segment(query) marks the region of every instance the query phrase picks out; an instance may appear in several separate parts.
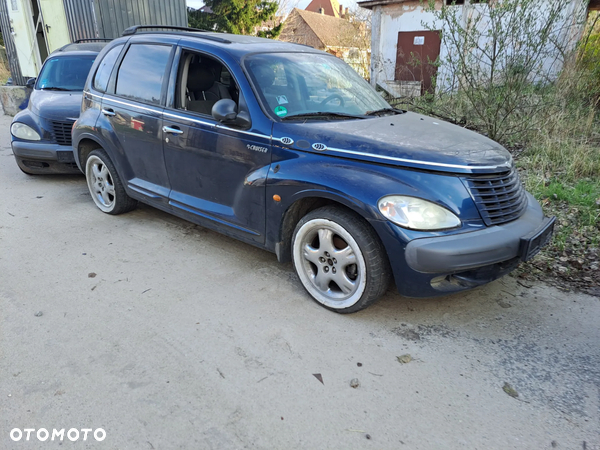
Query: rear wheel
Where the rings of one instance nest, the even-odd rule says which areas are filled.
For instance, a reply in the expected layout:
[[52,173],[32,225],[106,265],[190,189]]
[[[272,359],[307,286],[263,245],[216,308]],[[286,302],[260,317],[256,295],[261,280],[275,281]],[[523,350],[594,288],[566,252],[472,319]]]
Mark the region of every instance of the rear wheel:
[[133,210],[137,205],[137,201],[128,196],[112,162],[103,150],[99,149],[93,151],[88,155],[85,166],[85,173],[88,187],[93,200],[99,209],[106,213],[114,215],[121,214]]
[[350,313],[364,309],[376,301],[387,289],[390,279],[389,265],[383,247],[373,229],[362,218],[351,212],[337,207],[327,206],[308,213],[297,225],[294,234],[292,245],[293,262],[297,273],[305,289],[321,305],[331,310],[342,313]]

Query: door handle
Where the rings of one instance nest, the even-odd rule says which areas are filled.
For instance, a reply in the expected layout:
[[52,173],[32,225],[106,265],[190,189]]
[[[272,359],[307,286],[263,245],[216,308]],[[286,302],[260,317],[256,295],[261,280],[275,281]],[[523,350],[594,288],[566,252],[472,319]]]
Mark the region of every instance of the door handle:
[[104,115],[109,116],[111,117],[116,115],[116,113],[111,109],[102,109],[102,111],[101,111]]
[[177,128],[176,128],[165,126],[164,125],[162,129],[164,133],[169,133],[178,135],[183,134],[183,131]]

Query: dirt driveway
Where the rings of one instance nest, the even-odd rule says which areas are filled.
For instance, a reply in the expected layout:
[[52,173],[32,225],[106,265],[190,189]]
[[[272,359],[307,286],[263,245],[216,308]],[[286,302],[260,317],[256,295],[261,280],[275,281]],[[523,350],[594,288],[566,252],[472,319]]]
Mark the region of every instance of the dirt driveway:
[[[13,160],[8,134],[10,118],[1,116],[0,147],[0,449],[69,447],[119,449],[354,449],[600,449],[600,298],[563,292],[540,284],[524,285],[509,277],[469,293],[430,300],[407,300],[390,291],[379,303],[364,311],[347,317],[328,312],[309,299],[289,265],[278,265],[275,256],[146,207],[116,218],[100,213],[90,199],[83,177],[31,177],[21,173]],[[38,441],[38,430],[78,429],[79,439]],[[105,440],[83,439],[83,429],[105,430]],[[25,429],[33,429],[27,442]]]

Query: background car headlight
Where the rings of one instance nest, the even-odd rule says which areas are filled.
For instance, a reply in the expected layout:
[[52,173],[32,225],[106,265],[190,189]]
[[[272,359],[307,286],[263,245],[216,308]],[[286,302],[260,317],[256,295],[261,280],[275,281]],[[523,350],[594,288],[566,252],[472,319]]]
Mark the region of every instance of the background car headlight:
[[18,122],[16,122],[11,125],[11,131],[12,135],[20,139],[28,140],[33,141],[37,141],[41,140],[40,135],[34,129],[29,126]]
[[380,212],[388,219],[396,224],[407,228],[419,230],[437,230],[453,228],[459,226],[461,222],[459,218],[447,209],[436,204],[419,198],[404,196],[393,195],[384,197],[378,201],[378,205]]

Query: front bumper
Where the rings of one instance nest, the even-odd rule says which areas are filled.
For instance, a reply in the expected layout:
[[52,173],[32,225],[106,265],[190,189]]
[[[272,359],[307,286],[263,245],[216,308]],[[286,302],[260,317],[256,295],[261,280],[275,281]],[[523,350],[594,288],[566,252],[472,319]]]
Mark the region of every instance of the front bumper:
[[528,204],[527,208],[521,217],[511,222],[467,233],[414,239],[405,244],[397,244],[391,252],[389,246],[391,242],[388,227],[387,238],[380,233],[388,252],[398,289],[401,294],[412,297],[430,297],[472,288],[489,282],[511,271],[523,260],[530,258],[547,243],[551,235],[554,218],[545,217],[539,204],[531,195],[527,194]]
[[81,173],[77,167],[75,161],[72,147],[60,145],[53,143],[33,141],[21,141],[13,140],[11,143],[13,153],[17,163],[22,170],[31,173]]

